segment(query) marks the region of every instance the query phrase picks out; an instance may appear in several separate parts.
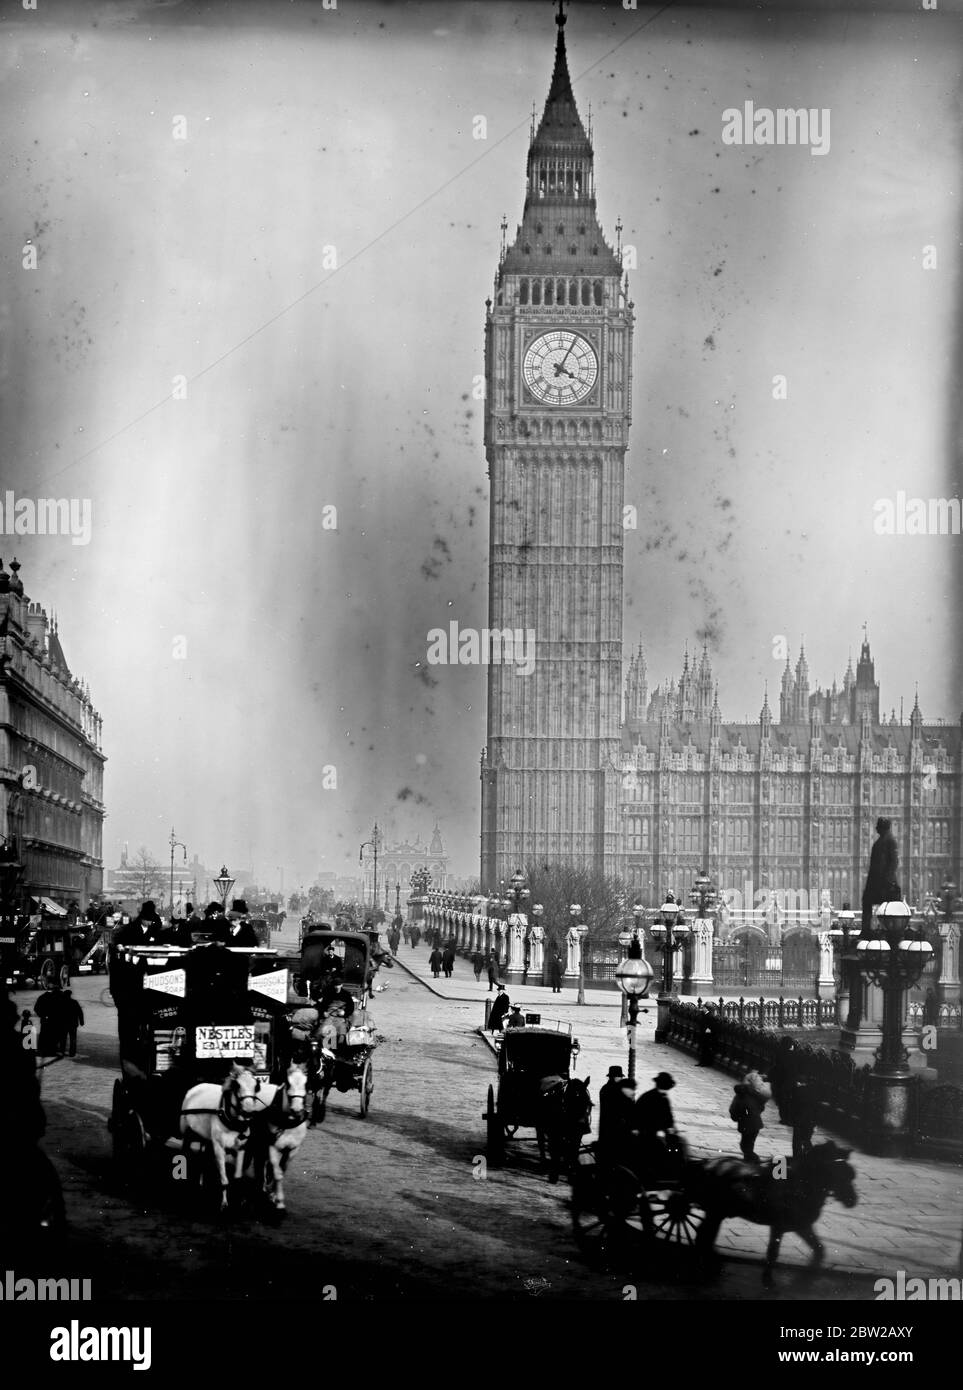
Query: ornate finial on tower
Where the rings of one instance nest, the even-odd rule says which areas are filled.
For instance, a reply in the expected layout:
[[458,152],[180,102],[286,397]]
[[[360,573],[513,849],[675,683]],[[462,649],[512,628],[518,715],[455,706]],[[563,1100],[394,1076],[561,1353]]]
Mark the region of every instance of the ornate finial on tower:
[[506,241],[508,224],[506,215],[504,214],[500,225],[501,235],[500,262],[503,261],[506,253]]
[[616,254],[621,267],[622,259],[622,237],[623,225],[620,215],[615,228],[617,241],[616,248]]
[[566,22],[566,17],[564,11],[564,5],[567,0],[558,0],[558,12],[556,16],[556,23],[560,29],[563,28]]

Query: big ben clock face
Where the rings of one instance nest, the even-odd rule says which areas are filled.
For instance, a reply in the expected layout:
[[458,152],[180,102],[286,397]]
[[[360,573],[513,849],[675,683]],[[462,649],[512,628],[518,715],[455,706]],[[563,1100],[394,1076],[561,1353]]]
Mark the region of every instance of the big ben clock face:
[[545,405],[556,406],[574,405],[585,400],[594,387],[598,374],[598,361],[592,345],[582,336],[569,330],[553,330],[538,337],[530,344],[525,353],[522,367],[524,383],[533,396]]

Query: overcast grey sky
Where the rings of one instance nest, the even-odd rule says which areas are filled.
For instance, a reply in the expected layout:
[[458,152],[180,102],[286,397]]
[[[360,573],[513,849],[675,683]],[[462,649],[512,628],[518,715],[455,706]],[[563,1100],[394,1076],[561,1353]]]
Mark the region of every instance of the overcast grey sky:
[[[1,537],[4,561],[18,553],[28,594],[59,612],[64,650],[105,717],[108,866],[125,840],[162,854],[170,828],[207,862],[252,863],[263,881],[308,882],[321,867],[352,871],[373,819],[391,813],[398,833],[428,835],[437,816],[460,874],[477,872],[479,755],[484,739],[485,670],[423,667],[429,628],[486,624],[487,484],[475,376],[483,370],[483,326],[505,213],[513,231],[522,211],[529,114],[547,96],[555,36],[551,4],[210,4],[41,4],[34,13],[6,5],[0,35],[7,170],[2,195],[2,479],[18,495],[90,498],[93,539]],[[955,622],[960,537],[875,536],[872,504],[881,497],[957,495],[961,24],[958,5],[931,13],[914,6],[694,8],[573,4],[566,32],[577,101],[593,112],[599,211],[610,239],[618,215],[637,254],[633,426],[625,498],[639,507],[639,531],[626,533],[626,648],[643,638],[652,683],[678,670],[684,641],[709,636],[725,718],[757,717],[765,682],[779,684],[773,638],[805,639],[813,681],[840,679],[867,620],[886,710],[918,689],[925,718],[960,717]],[[830,109],[831,151],[722,144],[723,110],[754,105]],[[37,270],[20,267],[27,238],[38,248]],[[324,506],[337,507],[338,530],[321,529]],[[774,375],[787,376],[788,399],[773,400]],[[338,789],[322,790],[322,769],[336,766]],[[477,114],[487,116],[487,141],[471,136]],[[937,269],[923,269],[925,246],[937,247]],[[188,378],[186,399],[171,398],[177,376]]]

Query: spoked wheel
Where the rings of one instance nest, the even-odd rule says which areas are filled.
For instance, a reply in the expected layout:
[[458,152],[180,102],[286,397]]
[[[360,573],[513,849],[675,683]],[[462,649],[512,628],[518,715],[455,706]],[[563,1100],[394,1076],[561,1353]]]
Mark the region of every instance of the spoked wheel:
[[643,1219],[653,1240],[660,1244],[695,1249],[698,1232],[706,1218],[705,1210],[681,1188],[650,1191],[643,1195],[641,1202]]
[[49,957],[43,961],[40,972],[39,983],[44,990],[52,990],[57,982],[57,969],[56,964],[52,957]]
[[60,967],[59,976],[59,983],[62,989],[66,989],[70,987],[70,976],[69,967],[65,964]]
[[370,1106],[370,1099],[373,1088],[373,1067],[372,1060],[369,1056],[365,1062],[360,1083],[360,1114],[362,1118],[366,1117]]
[[491,1084],[488,1089],[486,1120],[486,1158],[490,1167],[500,1167],[504,1161],[505,1143],[505,1134],[503,1124],[498,1114],[494,1088]]
[[138,1113],[130,1107],[123,1085],[120,1081],[115,1081],[114,1086],[112,1110],[109,1123],[112,1138],[113,1158],[120,1177],[124,1182],[136,1182],[143,1174],[147,1148],[147,1138],[143,1123]]
[[581,1251],[593,1264],[603,1266],[623,1261],[634,1250],[643,1248],[645,1231],[639,1213],[638,1181],[634,1173],[624,1167],[607,1168],[599,1165],[592,1155],[582,1153],[573,1174],[571,1206],[574,1238]]

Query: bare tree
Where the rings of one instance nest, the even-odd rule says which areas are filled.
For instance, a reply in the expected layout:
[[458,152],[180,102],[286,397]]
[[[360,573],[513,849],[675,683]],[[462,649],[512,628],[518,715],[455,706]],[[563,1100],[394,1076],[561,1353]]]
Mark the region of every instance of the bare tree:
[[145,846],[141,846],[128,866],[135,876],[135,884],[138,894],[144,899],[151,899],[161,892],[164,885],[164,873],[161,864],[153,857]]
[[531,891],[530,903],[541,903],[544,909],[540,920],[545,927],[547,940],[560,947],[569,926],[576,924],[569,911],[570,905],[578,904],[581,908],[580,922],[588,927],[588,940],[610,940],[620,933],[633,927],[629,892],[623,880],[566,864],[537,864],[530,861],[525,870],[528,886]]

